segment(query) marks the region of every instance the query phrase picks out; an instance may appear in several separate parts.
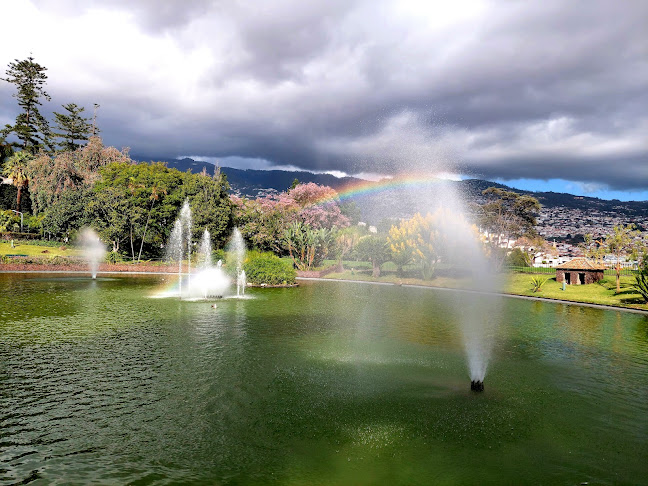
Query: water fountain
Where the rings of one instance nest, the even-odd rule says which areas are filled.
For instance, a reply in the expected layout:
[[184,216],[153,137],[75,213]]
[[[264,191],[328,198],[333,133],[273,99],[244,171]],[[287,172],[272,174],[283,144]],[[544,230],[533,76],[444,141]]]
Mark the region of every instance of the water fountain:
[[233,254],[234,258],[236,273],[237,295],[238,296],[244,295],[247,282],[245,273],[242,267],[246,250],[244,241],[238,228],[235,228],[233,232],[232,238],[228,246],[230,253]]
[[99,264],[104,258],[106,251],[104,245],[95,231],[90,228],[84,228],[81,232],[79,238],[84,258],[88,263],[91,274],[93,279],[96,279],[99,266]]
[[[434,218],[433,229],[435,233],[433,238],[434,250],[438,254],[437,266],[443,266],[444,271],[461,275],[463,283],[462,291],[449,295],[446,300],[455,315],[461,334],[472,391],[484,392],[484,381],[495,340],[496,330],[500,316],[498,299],[491,295],[487,298],[482,294],[495,294],[501,289],[501,283],[496,276],[498,272],[492,269],[479,237],[478,229],[469,220],[461,195],[457,193],[452,182],[425,176],[417,186],[416,194],[410,191],[395,189],[387,196],[396,200],[409,199],[410,208],[425,208],[423,213],[430,212]],[[447,167],[437,167],[439,172],[448,171]]]
[[[221,260],[216,266],[212,266],[211,253],[211,241],[209,231],[205,230],[198,248],[196,266],[198,271],[192,274],[191,257],[193,244],[192,239],[192,217],[191,210],[186,200],[175,223],[167,247],[166,260],[178,263],[178,291],[174,294],[182,299],[197,299],[222,298],[228,294],[231,282],[230,278],[223,269]],[[242,263],[245,255],[245,246],[239,231],[235,229],[231,244],[233,259],[236,271],[237,296],[244,296],[246,280],[242,267]],[[183,272],[183,264],[186,260],[186,268]]]
[[242,269],[237,278],[237,296],[244,296],[247,283],[245,272],[244,269],[243,271]]

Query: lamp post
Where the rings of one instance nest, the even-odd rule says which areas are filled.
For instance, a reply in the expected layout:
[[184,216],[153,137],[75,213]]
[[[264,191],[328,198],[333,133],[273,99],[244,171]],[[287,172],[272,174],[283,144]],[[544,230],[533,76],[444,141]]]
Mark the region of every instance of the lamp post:
[[22,234],[23,231],[23,213],[19,211],[15,210],[10,210],[18,214],[20,214],[21,220],[21,224],[20,228]]

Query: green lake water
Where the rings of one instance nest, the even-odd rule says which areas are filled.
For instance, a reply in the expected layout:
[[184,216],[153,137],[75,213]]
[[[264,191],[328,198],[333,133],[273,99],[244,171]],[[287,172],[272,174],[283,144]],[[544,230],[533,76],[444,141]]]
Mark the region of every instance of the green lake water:
[[[305,281],[295,289],[250,289],[245,300],[233,299],[205,302],[153,298],[173,277],[125,276],[92,280],[74,276],[0,274],[0,484],[352,484],[538,484],[648,484],[648,315],[504,298],[494,307],[488,298],[460,292],[350,283]],[[458,318],[462,308],[473,308],[496,309],[499,325],[483,394],[470,392]]]

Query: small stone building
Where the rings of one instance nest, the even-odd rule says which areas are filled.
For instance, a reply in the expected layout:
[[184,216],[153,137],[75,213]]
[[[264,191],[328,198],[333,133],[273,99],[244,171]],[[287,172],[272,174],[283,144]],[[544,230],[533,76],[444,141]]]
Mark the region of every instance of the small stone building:
[[556,278],[557,282],[565,282],[570,285],[575,285],[592,284],[604,278],[605,265],[595,263],[583,257],[579,257],[556,267]]

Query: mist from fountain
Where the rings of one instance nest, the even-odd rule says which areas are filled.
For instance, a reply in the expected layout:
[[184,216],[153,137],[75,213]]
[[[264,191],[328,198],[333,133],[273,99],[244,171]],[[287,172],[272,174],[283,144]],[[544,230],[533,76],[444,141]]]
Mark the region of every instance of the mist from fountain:
[[414,183],[401,186],[395,184],[381,195],[383,204],[401,206],[404,199],[413,212],[430,213],[435,217],[432,240],[438,257],[435,264],[460,277],[465,291],[449,294],[447,300],[458,320],[469,374],[475,391],[481,391],[493,350],[498,323],[501,318],[500,300],[493,295],[501,290],[502,284],[486,253],[477,228],[469,219],[469,212],[463,200],[463,195],[458,193],[447,175],[461,173],[457,154],[461,153],[461,148],[452,147],[450,141],[444,137],[443,127],[430,126],[429,120],[418,119],[415,115],[409,115],[401,120],[404,128],[409,127],[409,133],[390,140],[375,162],[387,172],[395,174],[395,178]]
[[100,262],[104,259],[106,252],[106,248],[95,231],[90,228],[85,228],[80,231],[79,239],[84,259],[88,263],[92,278],[96,279]]

